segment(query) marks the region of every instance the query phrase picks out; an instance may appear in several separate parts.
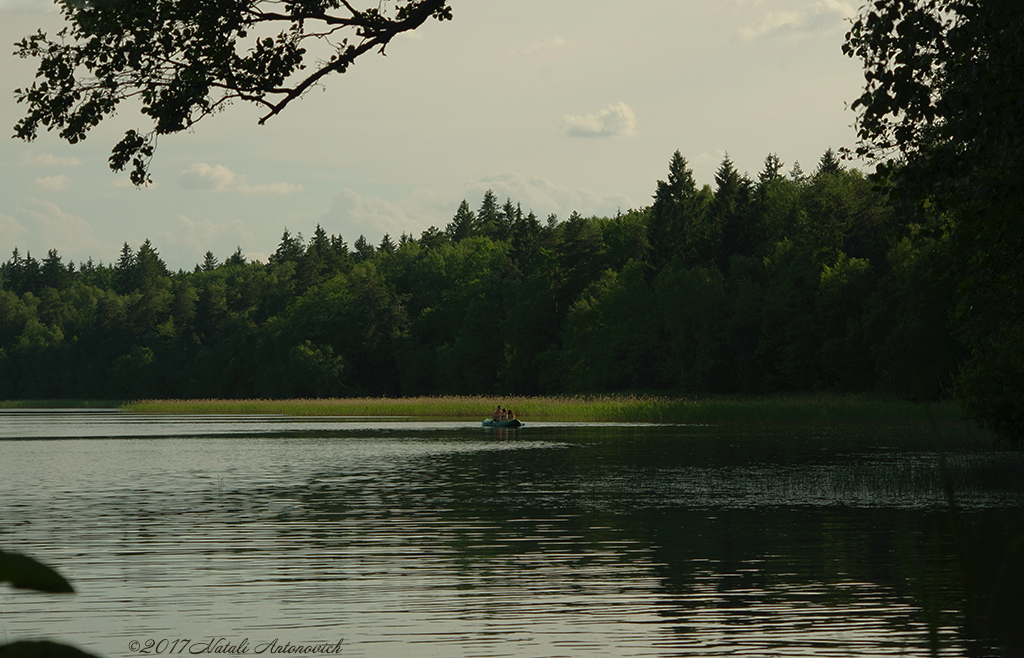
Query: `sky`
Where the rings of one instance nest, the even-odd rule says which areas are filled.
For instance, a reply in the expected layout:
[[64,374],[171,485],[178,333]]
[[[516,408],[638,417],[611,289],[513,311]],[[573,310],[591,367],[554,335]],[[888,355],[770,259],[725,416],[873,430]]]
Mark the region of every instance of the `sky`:
[[[810,173],[826,149],[855,145],[851,103],[864,86],[861,68],[840,49],[859,0],[526,0],[450,0],[455,20],[429,23],[389,44],[386,57],[370,53],[260,126],[258,108],[238,103],[183,133],[161,137],[151,171],[155,183],[141,190],[106,165],[111,148],[128,129],[149,130],[144,117],[127,107],[92,130],[86,140],[72,147],[50,132],[29,143],[12,138],[0,143],[0,260],[7,260],[15,247],[40,259],[53,248],[67,261],[114,262],[125,242],[135,249],[148,238],[171,269],[192,269],[209,249],[222,261],[240,247],[248,259],[264,259],[275,250],[285,229],[310,237],[318,224],[352,244],[361,234],[376,245],[383,236],[419,235],[432,225],[443,230],[464,198],[476,210],[488,189],[540,216],[607,215],[649,205],[676,149],[686,158],[699,185],[713,184],[714,173],[727,154],[739,171],[756,176],[769,152],[779,155],[787,172],[796,160]],[[61,17],[48,0],[0,0],[0,91],[0,121],[10,136],[24,109],[14,101],[14,89],[32,84],[36,62],[13,56],[15,42],[39,29],[51,34],[61,27]]]

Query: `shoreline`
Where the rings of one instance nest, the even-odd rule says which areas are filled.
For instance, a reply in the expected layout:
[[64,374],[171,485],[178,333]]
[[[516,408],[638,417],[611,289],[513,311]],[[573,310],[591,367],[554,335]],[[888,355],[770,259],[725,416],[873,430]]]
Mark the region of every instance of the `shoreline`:
[[229,414],[269,414],[299,416],[404,416],[430,418],[487,418],[497,403],[513,410],[520,419],[607,422],[761,424],[894,424],[954,426],[964,424],[960,408],[952,401],[919,403],[861,396],[808,395],[804,396],[690,398],[662,396],[544,396],[530,397],[468,396],[262,400],[141,400],[121,404],[116,407],[130,413]]
[[0,409],[42,409],[51,408],[116,409],[130,413],[167,414],[220,414],[363,417],[390,416],[472,419],[488,418],[496,403],[511,409],[525,422],[530,419],[587,422],[703,423],[728,424],[816,424],[950,426],[965,425],[960,408],[954,401],[925,402],[921,403],[873,396],[820,394],[816,395],[686,397],[643,395],[561,396],[456,396],[384,398],[284,399],[242,399],[140,400],[128,402],[76,400],[0,401]]

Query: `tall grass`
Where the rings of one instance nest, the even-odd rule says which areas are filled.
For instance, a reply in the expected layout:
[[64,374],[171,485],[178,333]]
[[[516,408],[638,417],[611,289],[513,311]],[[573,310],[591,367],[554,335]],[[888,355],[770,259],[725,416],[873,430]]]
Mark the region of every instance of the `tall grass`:
[[692,398],[649,396],[500,397],[468,396],[269,400],[144,400],[124,404],[121,408],[127,411],[145,413],[223,414],[276,414],[300,416],[402,416],[448,418],[482,418],[488,416],[497,404],[513,410],[520,419],[609,422],[780,424],[804,423],[883,424],[953,424],[961,422],[960,410],[953,402],[919,403],[862,396],[810,395],[785,397],[720,397]]

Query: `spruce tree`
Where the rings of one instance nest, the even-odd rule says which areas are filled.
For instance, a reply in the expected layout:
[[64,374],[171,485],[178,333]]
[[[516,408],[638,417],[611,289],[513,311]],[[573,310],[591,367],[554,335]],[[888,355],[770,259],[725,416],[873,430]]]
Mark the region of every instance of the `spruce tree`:
[[659,271],[676,257],[687,259],[692,257],[696,244],[700,242],[697,229],[698,217],[697,189],[692,173],[681,153],[677,149],[670,160],[667,181],[658,181],[648,225],[648,238],[651,248],[651,260],[655,270]]
[[778,158],[777,154],[771,153],[766,156],[764,163],[764,167],[758,175],[758,179],[759,187],[763,189],[772,182],[782,177],[781,171],[783,166],[782,161]]
[[50,249],[46,258],[42,261],[41,268],[41,284],[43,288],[51,288],[59,290],[66,286],[71,281],[71,277],[56,249]]
[[479,209],[476,214],[477,222],[480,232],[487,235],[499,230],[500,214],[496,198],[492,190],[488,189],[485,193]]
[[819,161],[818,167],[815,173],[816,176],[827,174],[830,175],[836,175],[842,171],[842,167],[839,158],[832,148],[828,148]]
[[460,241],[477,233],[477,223],[475,215],[470,209],[466,200],[464,198],[458,208],[452,220],[447,226],[444,233],[453,241]]
[[286,227],[281,237],[281,241],[275,252],[270,258],[271,263],[297,262],[301,261],[304,254],[304,242],[301,232],[293,237]]
[[246,261],[245,257],[240,246],[238,246],[235,251],[228,259],[225,264],[230,265],[245,265]]
[[759,219],[752,211],[750,201],[751,181],[736,170],[727,153],[715,176],[716,187],[711,207],[712,220],[717,230],[718,240],[715,261],[721,271],[727,271],[730,258],[734,255],[748,255],[753,253],[755,245],[760,242],[760,232]]
[[212,252],[212,251],[207,250],[204,255],[204,260],[201,266],[201,270],[205,272],[210,272],[215,270],[219,265],[218,261]]
[[362,262],[370,259],[375,255],[376,251],[373,245],[368,242],[364,235],[360,235],[353,245],[355,251],[354,258],[356,262]]

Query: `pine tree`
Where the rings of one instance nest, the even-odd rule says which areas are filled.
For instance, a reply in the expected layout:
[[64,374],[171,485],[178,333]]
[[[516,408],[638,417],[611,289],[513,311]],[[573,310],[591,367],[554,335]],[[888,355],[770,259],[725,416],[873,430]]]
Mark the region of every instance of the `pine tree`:
[[325,231],[320,224],[317,224],[313,237],[311,238],[306,251],[307,255],[314,254],[318,256],[326,256],[330,248],[330,241]]
[[692,173],[681,153],[677,149],[670,160],[667,181],[658,181],[648,225],[648,240],[651,246],[651,258],[655,271],[660,271],[675,257],[692,258],[697,244],[701,242],[697,229],[698,219],[697,189]]
[[727,153],[715,176],[716,187],[711,207],[712,220],[717,230],[719,241],[715,260],[720,270],[725,272],[728,268],[730,258],[734,255],[747,255],[752,254],[756,245],[760,243],[760,231],[759,218],[751,211],[750,196],[752,182],[736,170]]
[[134,287],[147,292],[152,289],[158,279],[169,276],[169,272],[164,262],[150,240],[146,239],[137,252],[135,259]]
[[791,180],[797,183],[802,183],[806,181],[807,177],[800,164],[799,161],[795,161],[788,175]]
[[238,246],[233,254],[228,259],[225,264],[228,265],[245,265],[246,261],[245,257],[240,246]]
[[782,161],[778,158],[777,154],[771,153],[766,156],[763,169],[758,175],[758,182],[761,189],[765,188],[772,182],[783,177],[781,173],[783,165]]
[[300,233],[293,237],[286,227],[277,249],[270,259],[270,263],[282,263],[290,261],[297,263],[302,260],[304,253],[304,247],[302,234]]
[[203,262],[201,266],[201,271],[207,272],[211,272],[217,269],[219,262],[212,252],[208,250],[205,253]]
[[477,223],[475,215],[470,209],[465,198],[460,204],[452,220],[447,226],[444,233],[453,241],[459,241],[477,233]]
[[135,255],[131,247],[125,242],[122,247],[117,263],[114,266],[114,281],[118,291],[124,294],[130,292],[134,289],[134,274],[136,259]]
[[485,193],[479,209],[476,214],[477,224],[480,232],[486,235],[496,232],[500,232],[500,213],[496,198],[492,190],[488,189]]
[[41,285],[45,288],[47,287],[59,290],[66,286],[71,280],[71,276],[65,267],[56,249],[50,249],[46,258],[42,261],[41,268]]
[[301,291],[320,284],[329,277],[331,269],[331,246],[329,237],[321,225],[317,224],[315,231],[306,248],[303,256],[297,267],[298,284]]
[[361,234],[352,247],[355,249],[354,258],[356,262],[362,262],[370,259],[375,255],[376,251],[372,244],[370,244],[364,236]]
[[517,221],[522,219],[522,210],[508,198],[502,206],[499,212],[498,218],[489,234],[493,239],[500,240],[506,240],[511,236],[512,230]]
[[449,241],[449,236],[434,226],[432,226],[422,232],[418,241],[421,246],[426,249],[435,248]]
[[347,243],[346,243],[341,235],[331,235],[331,250],[335,255],[337,257],[348,258],[350,254]]
[[842,167],[838,157],[831,147],[822,155],[816,171],[814,176],[826,175],[836,175],[842,171]]

